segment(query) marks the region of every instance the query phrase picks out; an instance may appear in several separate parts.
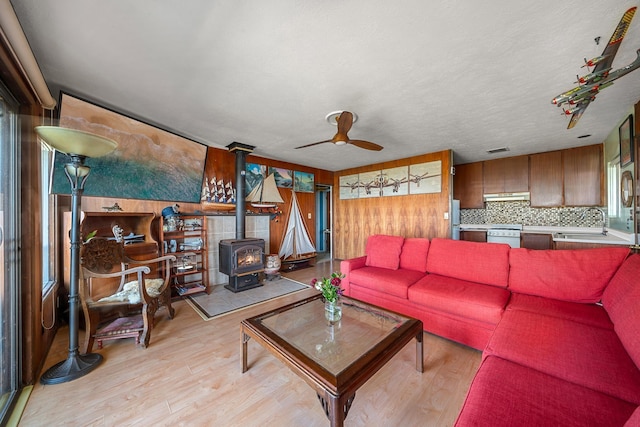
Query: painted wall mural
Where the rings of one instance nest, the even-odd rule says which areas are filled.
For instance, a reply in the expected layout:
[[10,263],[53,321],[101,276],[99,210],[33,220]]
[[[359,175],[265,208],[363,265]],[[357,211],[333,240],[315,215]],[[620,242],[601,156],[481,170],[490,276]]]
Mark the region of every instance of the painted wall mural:
[[[60,126],[84,131],[110,138],[118,143],[117,149],[112,153],[104,157],[87,159],[86,163],[91,169],[91,178],[87,182],[84,192],[85,196],[112,197],[148,200],[157,200],[199,203],[201,195],[207,151],[206,145],[185,138],[67,94],[62,92],[60,106]],[[51,183],[51,193],[56,194],[70,194],[70,187],[63,170],[63,165],[69,161],[66,155],[56,152]]]

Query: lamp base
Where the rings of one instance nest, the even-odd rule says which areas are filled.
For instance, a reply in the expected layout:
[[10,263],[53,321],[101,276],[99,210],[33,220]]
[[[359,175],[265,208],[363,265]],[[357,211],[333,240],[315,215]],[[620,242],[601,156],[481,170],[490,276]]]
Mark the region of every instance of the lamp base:
[[41,384],[57,384],[71,381],[87,374],[97,367],[101,363],[103,359],[102,355],[95,353],[89,353],[82,355],[70,353],[67,359],[54,365],[45,372],[40,379]]

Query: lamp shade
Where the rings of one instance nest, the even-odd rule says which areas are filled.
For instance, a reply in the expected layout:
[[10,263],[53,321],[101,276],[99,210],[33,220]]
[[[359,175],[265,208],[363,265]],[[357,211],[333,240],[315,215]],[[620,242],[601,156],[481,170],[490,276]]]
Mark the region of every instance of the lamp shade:
[[100,157],[108,154],[115,150],[118,144],[113,140],[94,134],[79,130],[55,126],[38,126],[34,129],[40,137],[49,145],[56,150],[69,155],[73,154],[86,157]]

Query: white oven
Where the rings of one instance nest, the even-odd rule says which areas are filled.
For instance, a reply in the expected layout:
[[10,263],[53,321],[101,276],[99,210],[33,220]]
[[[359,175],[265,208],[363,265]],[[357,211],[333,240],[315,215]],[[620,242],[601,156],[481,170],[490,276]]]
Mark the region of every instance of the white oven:
[[487,242],[494,243],[504,243],[508,244],[513,248],[520,248],[520,236],[522,228],[522,225],[518,224],[492,224],[487,231]]

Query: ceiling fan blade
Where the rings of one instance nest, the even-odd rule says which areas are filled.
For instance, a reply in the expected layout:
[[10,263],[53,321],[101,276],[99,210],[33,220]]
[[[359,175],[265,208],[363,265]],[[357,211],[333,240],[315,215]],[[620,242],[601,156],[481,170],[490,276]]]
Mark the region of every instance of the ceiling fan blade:
[[338,134],[342,134],[346,135],[350,129],[353,123],[353,117],[352,113],[347,111],[343,111],[338,118],[337,123],[338,130]]
[[294,148],[297,149],[304,148],[321,144],[330,142],[334,142],[331,139],[329,140],[327,140],[313,143],[297,147]]
[[380,151],[384,148],[383,147],[377,144],[368,141],[360,140],[349,140],[348,139],[347,144],[351,144],[364,149],[376,151]]

